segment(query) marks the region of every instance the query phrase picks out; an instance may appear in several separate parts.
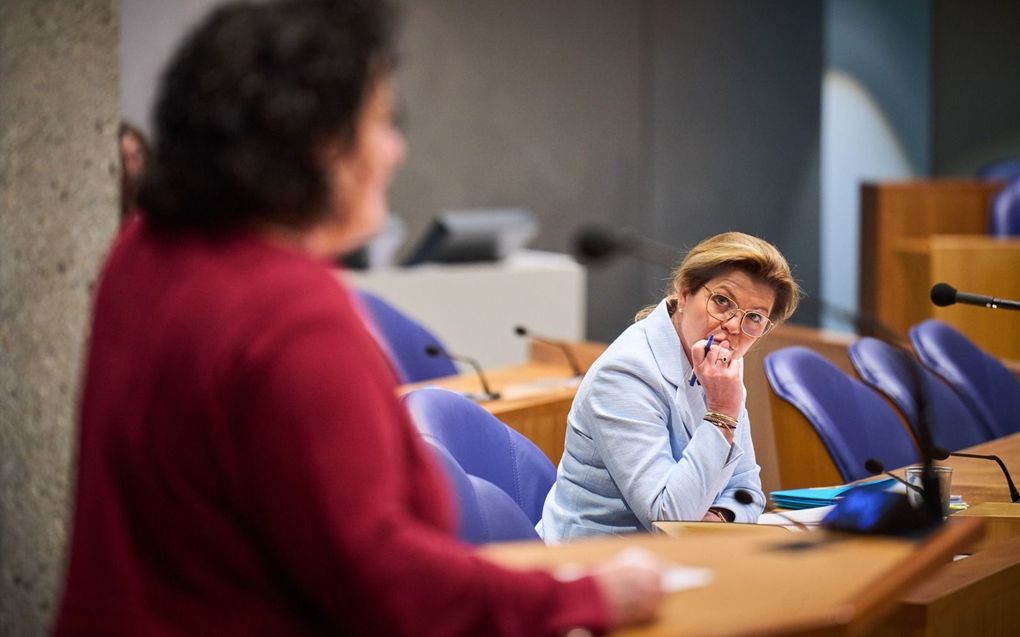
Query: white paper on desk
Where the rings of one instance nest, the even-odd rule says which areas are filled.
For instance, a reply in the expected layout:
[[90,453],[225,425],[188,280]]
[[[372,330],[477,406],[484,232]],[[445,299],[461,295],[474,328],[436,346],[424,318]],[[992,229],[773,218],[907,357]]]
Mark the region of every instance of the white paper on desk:
[[[665,592],[673,592],[706,586],[712,579],[712,572],[709,568],[686,566],[676,564],[662,563],[662,587]],[[649,567],[656,566],[657,561],[653,554],[643,548],[631,547],[620,552],[614,560],[618,563]],[[559,578],[559,569],[556,574]]]
[[713,575],[711,570],[707,568],[673,565],[665,567],[662,582],[662,587],[665,592],[674,592],[707,586],[712,579]]
[[775,513],[764,513],[759,516],[758,525],[768,525],[783,526],[792,531],[801,531],[791,520],[794,520],[806,526],[818,526],[824,518],[835,505],[826,506],[795,510],[784,511],[782,516]]

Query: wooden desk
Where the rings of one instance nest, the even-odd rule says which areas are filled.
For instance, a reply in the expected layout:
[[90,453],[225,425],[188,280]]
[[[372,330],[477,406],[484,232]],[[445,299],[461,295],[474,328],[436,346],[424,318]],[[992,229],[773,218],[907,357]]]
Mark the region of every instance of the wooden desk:
[[[558,465],[563,452],[567,417],[576,389],[576,382],[569,367],[564,364],[532,362],[493,370],[486,370],[485,374],[492,389],[503,396],[499,399],[478,403],[503,422],[516,430],[533,442],[546,454],[554,465]],[[466,393],[477,393],[482,391],[478,377],[474,374],[462,374],[404,386],[398,391],[402,394],[423,387],[438,387]]]
[[[998,465],[992,461],[951,456],[941,463],[954,467],[951,492],[960,495],[971,506],[967,510],[956,513],[952,517],[980,517],[986,522],[986,534],[978,548],[984,549],[1008,540],[1020,537],[1020,503],[1012,503],[1005,479]],[[981,444],[965,450],[970,453],[998,455],[1003,461],[1016,481],[1016,472],[1020,465],[1020,432],[1000,439]]]
[[[987,460],[955,457],[951,456],[940,463],[953,467],[952,485],[951,489],[952,493],[962,495],[964,500],[972,506],[987,503],[1010,503],[1010,497],[1004,476],[996,463]],[[1009,436],[971,447],[963,451],[969,453],[999,455],[1016,480],[1016,473],[1020,468],[1020,432]],[[1020,504],[1015,504],[1016,509],[1020,510]]]
[[871,634],[877,637],[900,637],[904,635],[942,637],[965,635],[1014,635],[1017,629],[1020,612],[1020,538],[1013,538],[965,559],[953,562],[902,596],[895,611],[878,625]]
[[[993,461],[952,457],[943,462],[954,468],[951,492],[964,497],[972,508],[950,516],[949,526],[980,518],[985,524],[985,536],[974,547],[975,553],[969,558],[951,563],[902,597],[895,612],[877,628],[874,634],[882,636],[1001,635],[1012,634],[1020,623],[1020,504],[1009,503],[1009,495],[1002,472]],[[999,455],[1010,469],[1020,464],[1020,433],[969,448],[967,452]]]
[[580,541],[549,547],[534,543],[492,545],[481,550],[484,556],[511,567],[556,567],[570,564],[589,565],[603,561],[628,546],[646,547],[668,563],[712,568],[714,580],[707,586],[666,595],[656,623],[619,631],[617,635],[725,635],[856,634],[869,628],[895,605],[896,596],[910,584],[943,565],[980,535],[980,520],[967,520],[964,524],[947,525],[922,542],[897,539],[831,534],[823,531],[807,534],[733,534],[693,536],[680,540],[647,534]]

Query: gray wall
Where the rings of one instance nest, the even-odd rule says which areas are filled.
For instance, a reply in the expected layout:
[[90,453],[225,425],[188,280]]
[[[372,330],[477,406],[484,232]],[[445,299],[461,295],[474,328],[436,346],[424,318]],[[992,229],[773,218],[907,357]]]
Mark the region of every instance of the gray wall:
[[[858,305],[860,183],[864,181],[902,180],[927,175],[930,167],[931,117],[931,3],[927,0],[828,0],[825,4],[825,69],[822,92],[821,294],[829,304],[854,310]],[[852,326],[831,315],[822,323],[828,328],[852,331]]]
[[[812,293],[818,288],[819,126],[822,49],[820,3],[774,0],[712,2],[663,0],[655,3],[651,91],[649,219],[645,232],[673,245],[690,246],[707,236],[726,230],[738,230],[762,236],[777,245],[790,261],[801,284]],[[654,277],[645,275],[641,281],[649,293],[657,292],[660,285],[648,290]]]
[[0,634],[9,637],[46,635],[62,576],[73,440],[73,422],[90,291],[101,256],[115,227],[118,213],[116,134],[118,121],[118,3],[114,0],[7,0],[0,3],[0,591]]
[[[534,245],[545,250],[567,251],[574,227],[588,219],[630,224],[641,220],[642,134],[647,97],[644,87],[644,62],[648,48],[646,3],[637,1],[525,0],[509,3],[501,0],[405,2],[404,59],[399,73],[410,149],[409,160],[395,180],[390,207],[409,221],[409,236],[417,237],[433,214],[446,208],[522,206],[532,209],[542,222],[542,233]],[[632,292],[634,262],[590,273],[589,333],[603,340],[614,337],[640,300]],[[510,335],[494,334],[493,338],[514,338]]]
[[120,94],[120,111],[124,118],[146,131],[150,131],[149,111],[159,79],[158,75],[166,60],[186,30],[212,7],[220,3],[215,0],[115,0],[120,7],[120,73],[122,90]]
[[[821,9],[814,3],[769,0],[716,2],[630,1],[515,2],[438,0],[408,4],[405,45],[406,61],[399,75],[408,112],[410,160],[395,182],[392,208],[409,219],[413,236],[438,209],[519,204],[533,209],[544,224],[538,247],[567,252],[574,229],[588,221],[630,226],[671,245],[690,246],[708,235],[731,228],[757,233],[777,243],[797,267],[797,275],[811,291],[818,283],[818,142],[821,64]],[[659,297],[668,271],[624,260],[590,272],[588,332],[596,340],[612,340],[628,323],[637,309]]]
[[939,175],[971,174],[984,163],[1007,156],[1020,157],[1020,3],[1015,0],[975,0],[967,3],[954,0],[936,0],[934,7],[932,64],[933,171]]

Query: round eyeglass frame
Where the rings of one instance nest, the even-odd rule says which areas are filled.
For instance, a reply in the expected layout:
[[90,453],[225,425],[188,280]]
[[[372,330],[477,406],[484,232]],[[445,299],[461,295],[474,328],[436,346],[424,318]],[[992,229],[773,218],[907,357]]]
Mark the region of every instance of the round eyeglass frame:
[[[752,310],[750,311],[741,309],[733,299],[724,294],[715,292],[706,286],[704,288],[708,294],[706,300],[706,311],[713,318],[725,322],[730,320],[739,313],[742,313],[739,326],[742,333],[753,338],[760,338],[766,335],[775,327],[775,323],[766,315],[760,312]],[[766,322],[763,331],[759,334],[755,334],[748,331],[744,326],[745,320],[748,314],[754,314],[765,319]],[[722,297],[728,300],[734,308],[722,315],[716,314],[713,310],[713,305],[712,298],[716,296]]]

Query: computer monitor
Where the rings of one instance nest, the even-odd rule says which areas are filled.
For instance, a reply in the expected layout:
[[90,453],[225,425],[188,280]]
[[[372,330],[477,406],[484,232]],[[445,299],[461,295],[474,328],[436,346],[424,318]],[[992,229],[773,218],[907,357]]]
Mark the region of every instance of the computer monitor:
[[404,265],[415,265],[427,262],[455,263],[460,262],[499,261],[514,251],[525,247],[538,232],[538,224],[530,210],[516,208],[452,210],[435,217],[416,248],[412,250]]

